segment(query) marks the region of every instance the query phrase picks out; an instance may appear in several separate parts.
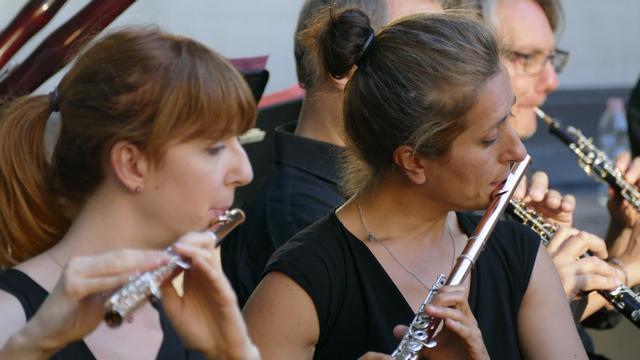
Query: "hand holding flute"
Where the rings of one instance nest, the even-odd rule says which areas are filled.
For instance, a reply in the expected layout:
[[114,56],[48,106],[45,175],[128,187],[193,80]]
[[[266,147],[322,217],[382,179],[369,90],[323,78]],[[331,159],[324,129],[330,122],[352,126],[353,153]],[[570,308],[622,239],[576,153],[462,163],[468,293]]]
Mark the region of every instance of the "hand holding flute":
[[[130,282],[131,275],[153,270],[166,265],[170,259],[166,252],[143,250],[116,250],[94,256],[77,257],[70,260],[52,293],[22,330],[10,338],[0,355],[9,355],[13,353],[26,354],[25,349],[29,349],[34,358],[47,358],[71,342],[79,340],[95,330],[103,320],[103,308],[106,297],[116,288]],[[209,358],[215,358],[224,354],[231,358],[259,359],[258,351],[250,341],[232,290],[214,254],[214,240],[205,232],[194,232],[183,236],[172,247],[176,254],[192,265],[185,273],[183,297],[178,297],[169,282],[162,284],[163,304],[166,314],[182,340],[188,348],[199,351]]]
[[174,246],[175,252],[184,259],[190,260],[191,268],[185,272],[184,282],[184,294],[180,298],[169,281],[162,285],[162,301],[166,314],[187,348],[197,350],[211,359],[227,358],[232,359],[259,359],[259,352],[250,339],[240,311],[237,305],[237,299],[227,278],[223,273],[219,258],[214,253],[214,246],[209,237],[203,238],[198,232],[188,235]]
[[[433,338],[438,345],[432,348],[425,347],[419,351],[419,356],[432,360],[445,359],[462,359],[485,360],[489,358],[480,330],[468,303],[467,296],[463,285],[445,286],[438,289],[438,293],[424,309],[426,315],[443,319],[444,328]],[[369,352],[362,356],[358,360],[389,360],[394,359],[391,355]],[[403,324],[393,328],[394,336],[400,340],[405,336],[409,328]]]

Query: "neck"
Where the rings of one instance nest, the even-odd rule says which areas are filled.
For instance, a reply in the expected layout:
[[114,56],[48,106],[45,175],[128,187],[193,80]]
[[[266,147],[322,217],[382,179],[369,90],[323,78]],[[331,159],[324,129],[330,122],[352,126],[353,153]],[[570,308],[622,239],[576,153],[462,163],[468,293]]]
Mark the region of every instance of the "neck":
[[[398,179],[383,181],[376,186],[375,190],[365,194],[360,194],[351,199],[340,211],[345,210],[345,215],[348,214],[346,221],[351,224],[350,230],[354,230],[356,235],[361,234],[361,239],[366,239],[367,235],[361,217],[365,219],[369,232],[381,241],[393,240],[395,242],[417,242],[423,245],[431,246],[441,244],[444,238],[449,242],[445,221],[450,221],[449,226],[454,233],[458,233],[458,228],[455,224],[455,215],[450,210],[431,201],[425,196],[418,195],[420,191],[419,187]],[[357,208],[358,204],[362,207],[362,217]]]
[[305,94],[295,134],[304,137],[340,146],[344,146],[344,138],[342,134],[342,130],[343,126],[342,121],[343,116],[342,111],[342,104],[343,98],[341,89],[326,86],[319,89],[317,88],[309,89]]
[[[127,248],[156,248],[163,243],[159,237],[163,236],[149,226],[145,226],[144,219],[139,216],[130,199],[126,200],[126,196],[137,196],[130,193],[109,194],[105,192],[99,193],[89,199],[78,214],[69,230],[61,240],[49,251],[62,266],[73,256],[99,254],[111,250]],[[166,241],[167,245],[170,239]]]

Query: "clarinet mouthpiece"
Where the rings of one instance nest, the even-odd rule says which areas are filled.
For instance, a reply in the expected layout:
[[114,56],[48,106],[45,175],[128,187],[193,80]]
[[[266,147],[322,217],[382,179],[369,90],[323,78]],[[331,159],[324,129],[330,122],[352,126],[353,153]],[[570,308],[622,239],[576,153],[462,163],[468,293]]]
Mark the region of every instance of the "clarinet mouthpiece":
[[547,125],[551,125],[553,123],[553,119],[550,117],[538,107],[535,107],[534,110],[538,117],[540,117]]

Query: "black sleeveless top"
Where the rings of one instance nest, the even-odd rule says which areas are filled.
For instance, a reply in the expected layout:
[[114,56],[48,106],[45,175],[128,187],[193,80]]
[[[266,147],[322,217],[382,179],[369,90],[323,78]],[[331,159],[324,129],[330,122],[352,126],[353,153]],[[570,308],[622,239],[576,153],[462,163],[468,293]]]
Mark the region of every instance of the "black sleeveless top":
[[[0,272],[0,289],[12,295],[18,299],[24,310],[27,321],[31,318],[42,304],[48,295],[48,292],[27,275],[20,271],[15,269],[5,269]],[[161,324],[164,336],[156,359],[170,360],[175,359],[205,359],[200,354],[185,348],[172,326],[164,314],[161,304],[154,306],[159,312]],[[62,359],[95,359],[88,346],[81,340],[69,344],[50,358],[55,360]]]
[[[320,221],[300,232],[275,252],[265,270],[265,274],[271,271],[278,271],[287,275],[299,284],[309,295],[314,303],[319,320],[320,334],[315,349],[314,359],[355,359],[370,350],[390,354],[400,342],[391,334],[394,326],[401,324],[409,325],[415,313],[370,250],[341,224],[334,211]],[[491,359],[515,359],[523,357],[518,340],[518,315],[521,302],[527,288],[539,246],[539,237],[529,229],[518,223],[501,221],[497,225],[472,271],[469,299],[469,305],[477,321]],[[457,213],[458,221],[467,236],[472,233],[481,217],[471,214]]]

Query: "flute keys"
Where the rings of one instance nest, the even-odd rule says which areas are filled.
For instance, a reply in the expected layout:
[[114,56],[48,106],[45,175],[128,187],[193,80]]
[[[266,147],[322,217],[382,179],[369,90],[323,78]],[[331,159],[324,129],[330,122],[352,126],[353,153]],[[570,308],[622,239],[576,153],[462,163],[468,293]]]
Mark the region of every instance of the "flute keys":
[[414,337],[422,342],[423,342],[428,339],[428,334],[426,331],[422,330],[417,330],[412,332],[413,337]]
[[424,346],[430,349],[431,349],[437,346],[437,342],[434,340],[432,340],[426,343],[424,343]]
[[417,359],[417,356],[407,351],[402,351],[392,354],[392,358],[395,360],[413,360]]
[[177,266],[184,270],[190,269],[191,268],[191,264],[188,262],[183,260],[183,259],[180,258],[176,260],[175,263]]
[[422,348],[423,347],[423,343],[421,341],[409,340],[405,343],[405,348],[410,351],[414,353],[415,353],[419,352]]
[[158,287],[159,284],[154,281],[149,281],[148,283],[149,293],[151,300],[155,302],[156,301],[160,299],[161,299],[161,291],[159,285]]
[[425,319],[421,319],[412,324],[412,327],[416,329],[421,330],[427,329],[429,325],[429,321]]

